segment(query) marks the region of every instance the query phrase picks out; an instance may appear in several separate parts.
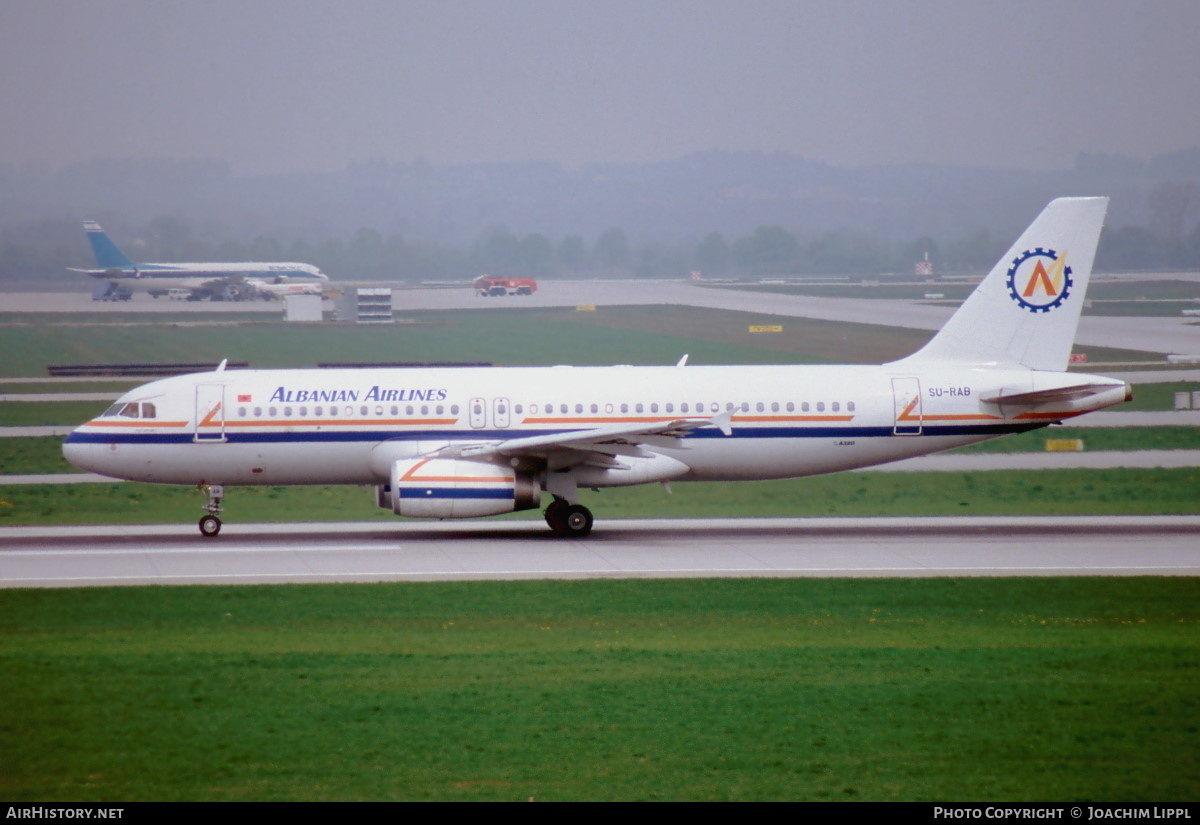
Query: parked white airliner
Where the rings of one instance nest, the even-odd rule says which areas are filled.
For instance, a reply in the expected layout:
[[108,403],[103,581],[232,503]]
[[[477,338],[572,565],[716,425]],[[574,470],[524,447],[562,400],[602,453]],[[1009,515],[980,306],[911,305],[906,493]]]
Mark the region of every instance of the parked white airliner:
[[99,299],[126,299],[134,290],[142,290],[158,296],[174,289],[184,289],[190,291],[192,299],[239,300],[260,297],[280,297],[290,294],[323,294],[329,287],[329,277],[311,264],[286,262],[203,263],[137,263],[120,250],[98,223],[85,220],[84,228],[99,268],[94,270],[70,269],[107,282],[94,296]]
[[686,357],[673,367],[548,367],[540,368],[223,370],[158,380],[127,393],[105,413],[75,430],[63,445],[66,459],[84,469],[129,480],[202,486],[209,495],[200,533],[216,536],[225,485],[374,484],[379,506],[409,517],[450,518],[485,516],[539,507],[543,492],[553,497],[544,514],[553,532],[567,537],[588,535],[594,518],[578,501],[577,490],[655,482],[776,479],[850,470],[1034,429],[1129,400],[1130,388],[1120,380],[1065,372],[1108,199],[1074,198],[1054,200],[929,343],[914,355],[882,366],[685,366]]

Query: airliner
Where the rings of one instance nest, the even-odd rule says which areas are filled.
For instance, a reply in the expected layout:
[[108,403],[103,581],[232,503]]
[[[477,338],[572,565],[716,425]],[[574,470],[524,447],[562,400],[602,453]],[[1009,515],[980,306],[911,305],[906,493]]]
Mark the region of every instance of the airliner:
[[198,486],[209,496],[198,528],[205,537],[219,534],[225,486],[348,484],[374,487],[376,504],[403,517],[439,519],[479,517],[537,508],[548,495],[544,516],[554,535],[585,537],[593,528],[593,514],[579,500],[579,489],[680,482],[781,479],[857,469],[1044,427],[1131,399],[1131,389],[1123,380],[1066,372],[1108,198],[1065,198],[1052,201],[933,338],[915,354],[880,366],[694,366],[684,357],[674,366],[395,369],[391,368],[248,370],[225,369],[157,380],[124,394],[104,413],[74,430],[63,443],[65,458],[80,468],[124,480]]
[[108,286],[96,292],[98,298],[128,298],[134,290],[147,291],[156,296],[180,289],[189,291],[191,299],[240,300],[258,297],[280,297],[287,294],[323,294],[329,285],[329,278],[315,266],[302,263],[136,263],[122,252],[96,221],[84,221],[84,227],[99,269],[69,269],[108,282]]

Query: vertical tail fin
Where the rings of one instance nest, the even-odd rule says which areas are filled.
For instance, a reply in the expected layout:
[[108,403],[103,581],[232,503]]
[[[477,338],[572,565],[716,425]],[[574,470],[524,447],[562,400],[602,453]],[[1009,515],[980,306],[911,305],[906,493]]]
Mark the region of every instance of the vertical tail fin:
[[903,362],[932,361],[954,364],[1019,365],[1038,370],[1063,371],[1067,365],[1092,268],[1093,261],[1108,202],[1106,197],[1057,199],[1049,204],[928,344]]
[[84,221],[84,228],[96,259],[98,266],[103,269],[133,269],[138,266],[120,250],[104,231],[99,224],[93,221]]

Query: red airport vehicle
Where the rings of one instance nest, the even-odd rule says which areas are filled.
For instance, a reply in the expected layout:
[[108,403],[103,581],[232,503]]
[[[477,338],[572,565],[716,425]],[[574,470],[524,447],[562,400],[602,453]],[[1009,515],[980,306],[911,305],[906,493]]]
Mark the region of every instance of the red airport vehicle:
[[532,278],[509,278],[484,275],[474,281],[475,294],[481,297],[515,295],[532,295],[537,289],[537,281]]

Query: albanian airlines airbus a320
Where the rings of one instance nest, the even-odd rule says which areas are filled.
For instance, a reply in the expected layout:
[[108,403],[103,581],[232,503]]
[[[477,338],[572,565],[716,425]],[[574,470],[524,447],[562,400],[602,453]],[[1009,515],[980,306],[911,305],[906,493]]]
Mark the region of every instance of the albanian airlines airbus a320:
[[401,516],[442,519],[486,516],[539,507],[547,493],[546,521],[559,536],[586,536],[594,517],[578,500],[577,490],[663,482],[782,479],[861,468],[1046,426],[1129,400],[1130,388],[1121,380],[1065,372],[1107,205],[1107,198],[1068,198],[1052,201],[934,338],[916,354],[881,366],[724,366],[508,368],[223,370],[157,380],[123,395],[107,412],[76,429],[63,445],[66,458],[80,468],[132,481],[202,486],[210,496],[199,529],[206,537],[218,534],[224,486],[343,484],[374,485],[378,505]]

